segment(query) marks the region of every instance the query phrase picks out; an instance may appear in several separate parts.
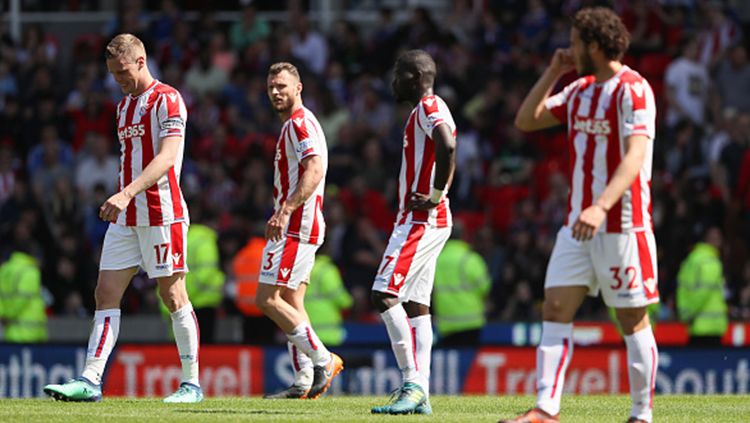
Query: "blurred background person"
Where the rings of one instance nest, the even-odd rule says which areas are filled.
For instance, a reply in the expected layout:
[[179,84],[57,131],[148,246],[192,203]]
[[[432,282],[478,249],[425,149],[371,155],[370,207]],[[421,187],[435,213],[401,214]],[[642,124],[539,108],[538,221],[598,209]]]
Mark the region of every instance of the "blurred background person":
[[696,243],[691,252],[682,263],[677,278],[677,308],[679,320],[687,323],[691,346],[720,346],[722,338],[728,328],[728,309],[725,297],[725,283],[721,253],[723,238],[720,228],[710,226],[705,232],[701,242]]

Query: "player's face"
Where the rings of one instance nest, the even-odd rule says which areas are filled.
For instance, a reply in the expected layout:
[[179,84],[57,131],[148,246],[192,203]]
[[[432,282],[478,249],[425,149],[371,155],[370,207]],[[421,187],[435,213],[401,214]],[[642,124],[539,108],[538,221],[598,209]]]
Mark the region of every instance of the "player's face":
[[126,59],[121,57],[117,58],[109,59],[106,62],[108,70],[113,76],[118,85],[119,85],[124,93],[129,94],[135,94],[138,90],[138,76],[141,69],[145,64],[145,59],[141,57],[132,62]]
[[414,71],[397,62],[394,72],[394,77],[392,83],[392,88],[396,102],[404,102],[419,96],[416,92],[418,88],[418,76]]
[[584,43],[581,39],[578,30],[572,27],[570,37],[571,45],[571,49],[577,73],[581,76],[590,75],[595,73],[595,67],[589,51],[589,46]]
[[300,94],[302,89],[302,85],[300,81],[286,70],[284,70],[275,75],[270,75],[267,80],[267,86],[268,96],[274,110],[278,113],[287,112],[291,110]]

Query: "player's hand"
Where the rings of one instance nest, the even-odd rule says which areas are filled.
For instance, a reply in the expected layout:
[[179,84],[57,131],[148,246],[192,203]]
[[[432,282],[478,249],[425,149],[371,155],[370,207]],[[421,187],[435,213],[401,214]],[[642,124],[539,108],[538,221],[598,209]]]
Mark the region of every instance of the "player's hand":
[[575,61],[574,61],[571,49],[563,49],[557,48],[551,60],[550,66],[549,66],[552,71],[560,74],[564,74],[574,69],[575,67]]
[[282,238],[284,229],[288,223],[291,212],[284,207],[280,207],[268,221],[266,227],[265,236],[267,240],[278,241]]
[[100,208],[99,216],[103,221],[115,222],[122,211],[127,207],[133,197],[129,195],[124,191],[120,191],[112,196],[104,202]]
[[572,236],[579,241],[586,241],[591,240],[596,233],[606,217],[606,211],[602,206],[595,204],[584,209],[572,227]]
[[433,208],[438,205],[430,200],[430,196],[416,192],[410,193],[410,195],[407,207],[410,210],[414,210],[425,211]]

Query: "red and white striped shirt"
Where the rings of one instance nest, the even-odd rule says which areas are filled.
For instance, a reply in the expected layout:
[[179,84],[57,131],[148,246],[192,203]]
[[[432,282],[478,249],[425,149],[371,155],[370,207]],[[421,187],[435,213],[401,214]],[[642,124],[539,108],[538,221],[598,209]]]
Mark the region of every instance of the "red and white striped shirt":
[[568,209],[565,225],[572,225],[583,210],[591,205],[603,191],[613,176],[625,153],[625,140],[631,135],[643,135],[650,138],[643,163],[638,175],[620,199],[611,208],[600,230],[610,233],[638,231],[651,232],[653,228],[651,212],[651,181],[656,112],[654,94],[648,82],[639,74],[625,65],[613,77],[601,83],[596,83],[593,76],[587,76],[579,79],[567,86],[560,92],[546,100],[545,106],[560,122],[567,122],[568,127],[569,165],[569,186]]
[[285,232],[287,236],[298,239],[302,242],[319,245],[323,244],[325,232],[325,223],[322,211],[325,181],[328,163],[328,152],[325,137],[318,121],[312,112],[303,106],[295,111],[283,126],[277,144],[274,165],[275,169],[273,194],[274,198],[274,208],[276,212],[290,195],[296,191],[305,169],[301,163],[305,158],[318,155],[322,162],[324,175],[313,193],[302,206],[298,207],[291,215]]
[[452,217],[447,196],[444,196],[438,205],[428,211],[411,211],[407,209],[410,194],[416,192],[430,196],[435,172],[435,144],[432,138],[434,129],[441,124],[447,124],[455,138],[456,135],[456,125],[446,104],[439,96],[431,95],[421,99],[408,118],[404,134],[404,144],[402,156],[402,164],[399,177],[399,210],[396,221],[397,225],[408,223],[425,223],[439,228],[452,226]]
[[187,109],[179,92],[172,87],[155,80],[145,92],[136,97],[128,95],[118,104],[116,117],[118,138],[121,144],[121,164],[119,178],[119,189],[121,190],[133,181],[160,151],[163,138],[175,136],[183,138],[174,165],[153,185],[137,195],[129,204],[125,211],[118,216],[117,224],[129,226],[161,226],[182,221],[189,222],[187,207],[178,183],[183,159],[185,127],[187,118]]

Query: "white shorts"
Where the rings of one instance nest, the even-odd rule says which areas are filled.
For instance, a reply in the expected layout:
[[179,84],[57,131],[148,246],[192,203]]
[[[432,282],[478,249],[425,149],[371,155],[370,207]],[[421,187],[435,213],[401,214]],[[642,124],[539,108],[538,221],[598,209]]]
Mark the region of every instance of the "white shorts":
[[259,280],[260,283],[286,287],[293,290],[297,289],[301,283],[308,282],[315,260],[315,254],[320,245],[301,242],[296,238],[285,236],[279,241],[268,240],[263,251]]
[[188,224],[184,222],[178,222],[168,225],[147,227],[143,226],[126,226],[114,223],[110,223],[104,239],[99,270],[120,270],[138,266],[144,269],[150,278],[156,278],[170,276],[176,273],[189,271],[186,262]]
[[604,301],[607,306],[618,308],[642,307],[659,301],[655,238],[653,233],[640,232],[624,233],[598,233],[591,241],[581,242],[574,239],[570,228],[564,227],[559,230],[546,273],[545,288],[568,286],[588,286],[590,296],[597,296],[600,290]]
[[411,301],[429,306],[431,302],[431,295],[434,283],[435,269],[437,259],[452,231],[451,227],[437,228],[421,223],[407,223],[394,228],[385,251],[373,285],[372,290],[383,292],[396,296],[403,302]]

